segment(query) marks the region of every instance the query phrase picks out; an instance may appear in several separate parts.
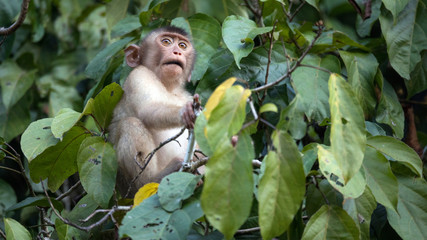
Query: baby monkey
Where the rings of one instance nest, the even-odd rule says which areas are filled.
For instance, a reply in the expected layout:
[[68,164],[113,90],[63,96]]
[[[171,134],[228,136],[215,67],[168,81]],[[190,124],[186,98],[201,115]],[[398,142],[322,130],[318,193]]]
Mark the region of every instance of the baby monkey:
[[[157,151],[143,172],[132,185],[132,180],[142,171],[135,161],[144,166],[146,156],[164,141],[178,134],[183,127],[193,128],[196,117],[192,107],[193,99],[184,88],[186,81],[190,81],[196,54],[188,35],[183,29],[170,26],[157,29],[148,34],[139,45],[132,44],[124,50],[127,64],[133,69],[127,78],[123,86],[124,93],[122,98],[114,110],[112,122],[109,127],[109,139],[113,144],[116,151],[119,166],[117,184],[120,192],[124,196],[130,186],[132,197],[140,187],[149,182],[158,182],[165,176],[180,169],[187,147],[187,133],[182,134],[178,139],[165,145]],[[197,93],[193,98],[198,98]]]

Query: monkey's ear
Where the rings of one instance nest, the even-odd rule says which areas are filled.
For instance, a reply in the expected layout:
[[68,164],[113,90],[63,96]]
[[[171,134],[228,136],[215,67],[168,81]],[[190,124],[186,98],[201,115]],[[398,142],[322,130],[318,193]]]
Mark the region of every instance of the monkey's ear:
[[125,49],[125,54],[127,65],[133,68],[136,67],[141,64],[140,48],[138,45],[132,44]]

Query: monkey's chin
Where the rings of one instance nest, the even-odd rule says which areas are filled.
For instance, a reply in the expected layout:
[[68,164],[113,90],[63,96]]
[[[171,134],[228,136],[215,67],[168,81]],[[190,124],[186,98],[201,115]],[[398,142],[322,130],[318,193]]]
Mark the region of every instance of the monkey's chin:
[[182,75],[183,71],[181,67],[182,66],[180,66],[176,64],[165,64],[167,65],[163,65],[162,70],[162,75],[167,78],[178,78]]

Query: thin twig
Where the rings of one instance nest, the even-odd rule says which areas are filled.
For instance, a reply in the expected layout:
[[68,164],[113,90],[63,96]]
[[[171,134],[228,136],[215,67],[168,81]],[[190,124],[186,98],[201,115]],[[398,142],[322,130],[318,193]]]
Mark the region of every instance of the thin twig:
[[307,67],[316,69],[322,71],[326,72],[330,74],[334,73],[333,72],[325,68],[315,66],[303,64],[298,65],[301,67]]
[[[268,80],[270,67],[271,63],[271,54],[273,46],[274,40],[273,34],[277,23],[279,22],[276,20],[273,25],[272,31],[270,33],[270,42],[268,54],[268,59],[266,71],[265,78],[265,83],[263,84],[268,84]],[[263,94],[262,98],[260,100],[260,104],[261,106],[265,98],[267,93],[267,89],[266,89]]]
[[276,127],[270,123],[266,120],[262,118],[259,119],[259,120],[271,128],[275,130],[276,130]]
[[210,157],[206,157],[202,158],[196,161],[192,164],[190,168],[183,170],[186,172],[193,172],[199,168],[200,167],[204,165],[208,162],[209,158]]
[[348,1],[353,7],[356,11],[362,18],[363,20],[364,18],[364,16],[361,9],[358,5],[355,0],[348,0]]
[[8,35],[12,33],[18,29],[24,21],[26,17],[30,0],[24,0],[21,5],[21,9],[20,14],[16,22],[11,25],[11,26],[7,28],[1,27],[0,30],[0,35]]
[[300,4],[292,15],[289,19],[290,22],[292,22],[292,21],[297,14],[305,4],[306,2],[307,1],[303,0],[301,4]]
[[6,240],[6,236],[4,232],[0,229],[0,235]]
[[127,211],[131,209],[130,206],[115,206],[102,218],[98,221],[86,227],[81,226],[74,223],[60,215],[53,205],[53,204],[42,181],[40,179],[42,187],[47,199],[50,206],[52,210],[59,219],[64,223],[68,225],[76,228],[83,231],[88,232],[94,228],[101,225],[102,224],[109,219],[111,215],[112,215],[117,211]]
[[313,47],[315,43],[319,38],[323,30],[323,26],[320,26],[316,36],[297,61],[292,67],[291,69],[288,69],[287,73],[282,76],[275,81],[273,82],[257,88],[252,89],[251,91],[254,92],[262,91],[266,89],[274,86],[278,84],[285,79],[291,76],[292,72],[300,65],[302,61],[308,53]]
[[168,143],[174,141],[180,136],[183,134],[186,128],[184,126],[179,133],[163,142],[162,141],[158,147],[157,147],[145,157],[144,162],[145,162],[143,167],[139,163],[138,165],[141,169],[139,173],[133,178],[126,194],[124,197],[126,198],[129,195],[132,188],[132,186],[138,178],[143,172],[144,171],[154,155],[158,150]]
[[8,167],[2,166],[0,166],[0,169],[3,169],[11,171],[21,175],[22,173],[14,169]]
[[[80,221],[84,223],[87,222],[95,216],[96,214],[101,213],[109,213],[114,209],[100,209],[96,210],[91,214],[87,217],[85,219],[81,220]],[[132,206],[115,206],[115,211],[130,211],[132,208]]]
[[260,227],[256,227],[252,228],[246,229],[241,229],[236,232],[236,234],[244,234],[253,232],[257,232],[260,231]]
[[286,11],[284,2],[280,2],[281,4],[282,10],[288,19],[290,19],[290,17],[291,17],[287,11]]
[[56,200],[60,201],[67,196],[74,190],[79,187],[81,183],[80,180],[76,183],[70,188],[68,190],[57,197]]
[[321,194],[324,199],[326,204],[328,205],[330,204],[329,201],[326,196],[321,190],[319,186],[318,182],[315,176],[311,176],[311,177],[313,181],[313,182],[318,190]]

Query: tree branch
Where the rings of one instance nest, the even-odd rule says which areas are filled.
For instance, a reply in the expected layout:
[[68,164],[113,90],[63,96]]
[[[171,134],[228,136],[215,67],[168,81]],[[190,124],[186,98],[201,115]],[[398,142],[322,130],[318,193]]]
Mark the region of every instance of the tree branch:
[[321,22],[318,24],[319,28],[319,29],[316,36],[312,41],[309,46],[308,46],[300,57],[297,61],[292,67],[290,70],[289,67],[287,73],[282,76],[275,81],[271,83],[267,84],[257,88],[251,89],[252,92],[257,92],[262,91],[269,88],[274,86],[278,84],[285,79],[291,76],[292,72],[300,65],[302,61],[308,53],[313,47],[315,43],[319,38],[321,34],[323,31],[323,23]]
[[11,26],[7,28],[1,27],[0,30],[0,35],[8,35],[14,32],[21,26],[25,19],[28,11],[28,8],[30,0],[23,0],[21,7],[20,15],[19,16],[16,22],[11,25]]

